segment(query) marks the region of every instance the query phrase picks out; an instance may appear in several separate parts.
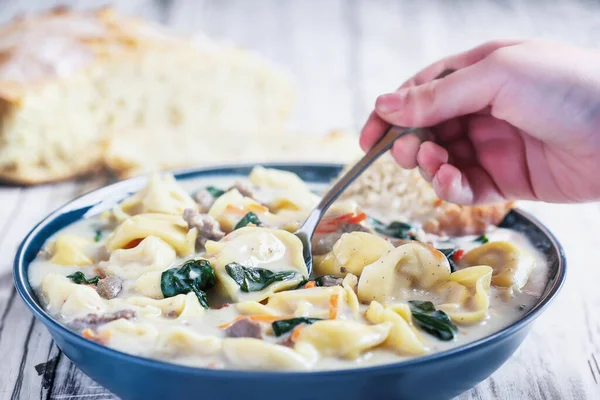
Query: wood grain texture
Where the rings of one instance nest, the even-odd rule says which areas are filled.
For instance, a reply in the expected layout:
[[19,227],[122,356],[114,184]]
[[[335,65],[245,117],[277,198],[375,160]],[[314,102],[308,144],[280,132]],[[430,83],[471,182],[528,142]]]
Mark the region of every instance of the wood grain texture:
[[[540,1],[500,0],[495,1],[333,0],[278,1],[274,0],[122,0],[116,5],[124,14],[137,15],[167,24],[180,33],[204,32],[211,36],[232,40],[288,67],[297,78],[300,98],[291,128],[308,133],[321,133],[337,127],[359,130],[370,111],[377,95],[393,90],[417,70],[441,57],[495,38],[540,36],[589,47],[600,47],[600,2],[559,0]],[[459,400],[526,399],[600,399],[600,291],[597,287],[600,277],[600,269],[594,262],[593,252],[600,248],[600,204],[571,206],[527,203],[523,206],[546,223],[564,245],[569,261],[569,277],[561,294],[549,310],[537,320],[529,336],[516,354],[489,379],[461,396]],[[79,194],[107,182],[100,179],[26,189],[0,186],[0,355],[0,399],[112,399],[116,398],[83,374],[58,349],[42,325],[36,322],[13,290],[11,268],[12,258],[21,239],[38,220],[52,209]],[[97,7],[111,2],[94,0],[66,1],[0,0],[0,24],[20,14],[63,4],[81,8]]]

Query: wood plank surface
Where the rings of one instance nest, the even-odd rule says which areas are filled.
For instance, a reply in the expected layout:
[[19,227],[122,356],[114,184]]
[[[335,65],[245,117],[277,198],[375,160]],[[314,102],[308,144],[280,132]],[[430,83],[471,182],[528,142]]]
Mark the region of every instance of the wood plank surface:
[[[391,91],[417,70],[443,56],[466,49],[486,40],[511,37],[545,37],[583,46],[600,47],[600,1],[541,1],[499,0],[495,1],[339,0],[278,1],[274,0],[123,0],[114,5],[123,13],[142,16],[168,25],[177,32],[191,34],[201,31],[215,37],[229,39],[272,59],[290,69],[297,79],[300,90],[298,109],[291,125],[292,129],[314,134],[323,133],[333,128],[359,129],[370,111],[377,95]],[[594,252],[600,247],[600,204],[575,205],[527,204],[523,205],[550,227],[564,245],[569,262],[568,280],[561,294],[549,310],[537,320],[530,335],[515,355],[490,378],[458,398],[487,400],[498,399],[600,399],[600,269],[595,262]],[[60,352],[42,325],[34,320],[16,294],[12,284],[12,260],[17,246],[29,229],[47,213],[73,197],[105,182],[93,180],[30,188],[0,187],[0,345],[0,399],[115,399],[113,395],[84,375]],[[110,4],[106,1],[0,0],[0,24],[17,15],[62,4],[83,8]]]

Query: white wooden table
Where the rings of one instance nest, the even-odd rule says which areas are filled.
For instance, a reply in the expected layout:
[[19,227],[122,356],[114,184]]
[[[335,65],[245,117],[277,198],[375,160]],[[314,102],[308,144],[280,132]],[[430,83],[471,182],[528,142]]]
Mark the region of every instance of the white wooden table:
[[[293,127],[299,130],[318,133],[336,127],[359,129],[378,94],[391,90],[416,70],[444,55],[465,49],[486,40],[503,37],[538,36],[562,40],[584,46],[600,46],[600,3],[596,1],[538,1],[502,0],[494,1],[408,0],[398,1],[320,0],[290,1],[260,0],[251,1],[121,0],[118,6],[124,13],[139,15],[171,25],[176,31],[192,33],[199,28],[212,35],[231,39],[287,66],[297,75],[302,97]],[[515,355],[489,379],[463,395],[459,399],[600,399],[600,267],[594,252],[600,249],[600,205],[590,204],[573,206],[540,204],[527,204],[528,208],[554,231],[564,246],[569,260],[568,280],[561,294],[548,311],[538,319],[529,337]],[[113,395],[84,375],[58,349],[42,325],[36,322],[16,294],[12,282],[12,260],[18,244],[30,228],[47,213],[78,194],[103,183],[101,178],[97,181],[84,181],[31,188],[0,187],[0,397],[4,399],[115,399]],[[49,7],[65,1],[0,0],[0,23],[21,12]],[[106,1],[73,1],[76,7],[96,6]],[[46,363],[46,373],[38,374],[36,365]]]

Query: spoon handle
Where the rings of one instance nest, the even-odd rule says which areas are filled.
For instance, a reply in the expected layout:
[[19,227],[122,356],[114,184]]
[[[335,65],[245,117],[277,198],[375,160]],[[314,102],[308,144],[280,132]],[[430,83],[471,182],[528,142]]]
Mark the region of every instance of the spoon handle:
[[362,159],[358,162],[330,188],[310,215],[301,229],[303,232],[313,232],[324,214],[346,188],[374,162],[379,157],[392,147],[393,143],[399,138],[416,131],[420,128],[408,128],[397,126],[391,126],[387,131],[365,155]]

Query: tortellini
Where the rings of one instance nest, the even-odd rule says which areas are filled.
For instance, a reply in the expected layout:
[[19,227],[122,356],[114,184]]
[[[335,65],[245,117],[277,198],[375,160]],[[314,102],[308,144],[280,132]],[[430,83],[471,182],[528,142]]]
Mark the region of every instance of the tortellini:
[[428,244],[417,242],[412,242],[400,246],[392,250],[373,263],[364,268],[360,277],[358,285],[358,298],[364,302],[370,302],[374,300],[381,302],[386,302],[398,298],[402,299],[406,297],[411,288],[429,290],[439,283],[447,281],[450,275],[450,268],[447,258],[440,252]]
[[51,247],[50,252],[51,257],[50,262],[54,264],[66,266],[82,266],[93,265],[93,261],[86,252],[86,250],[93,242],[89,239],[73,235],[61,235],[56,240]]
[[439,309],[443,310],[450,317],[454,323],[463,325],[472,324],[483,320],[486,315],[490,303],[489,294],[492,276],[492,267],[485,266],[475,266],[456,271],[450,275],[449,282],[441,286],[437,292],[446,292],[446,303],[439,306]]
[[181,216],[162,214],[140,214],[127,219],[118,226],[108,237],[105,244],[107,248],[110,252],[120,249],[127,248],[132,245],[137,246],[138,242],[150,236],[154,236],[159,238],[173,247],[180,256],[186,256],[192,253],[195,249],[195,243],[198,232],[195,228],[189,229],[187,224]]
[[173,327],[165,332],[161,333],[157,345],[157,353],[163,356],[175,357],[179,355],[188,356],[212,356],[218,354],[222,348],[222,339],[212,336],[207,336],[196,333],[190,329],[182,327]]
[[150,323],[138,321],[134,322],[124,319],[119,319],[100,326],[97,331],[102,335],[108,336],[109,343],[112,347],[125,352],[140,355],[150,355],[158,342],[159,336],[159,330]]
[[408,305],[404,304],[398,304],[384,307],[379,303],[373,300],[365,314],[365,318],[373,324],[380,324],[386,322],[392,323],[387,339],[384,344],[402,355],[420,355],[425,353],[427,349],[422,340],[419,333],[413,324],[412,319],[412,315]]
[[[123,301],[135,308],[141,308],[141,312],[148,316],[161,316],[171,318],[175,318],[184,319],[192,317],[198,317],[203,315],[205,310],[200,304],[195,294],[191,292],[187,294],[181,294],[171,297],[163,299],[154,299],[138,296],[129,297]],[[120,304],[121,299],[115,299],[110,301]]]
[[132,286],[133,290],[142,295],[154,299],[161,299],[164,297],[161,288],[161,281],[162,271],[151,271],[143,274],[137,279],[135,281]]
[[[329,318],[333,316],[337,318],[345,318],[356,315],[358,311],[358,302],[354,293],[348,284],[348,289],[342,286],[324,287],[317,287],[313,288],[279,292],[270,296],[266,306],[280,315],[290,315],[296,317],[306,317]],[[337,305],[333,304],[332,298],[337,299]],[[336,306],[335,310],[331,308]]]
[[182,215],[185,208],[197,208],[197,205],[187,192],[181,188],[171,174],[161,174],[155,173],[150,178],[145,188],[125,200],[113,209],[113,214],[116,220],[120,222],[125,220],[133,215],[151,213]]
[[497,286],[506,287],[514,287],[520,290],[527,282],[529,277],[535,266],[535,260],[531,255],[511,243],[503,241],[493,241],[482,245],[466,253],[460,263],[468,266],[487,265],[493,268],[492,283]]
[[300,332],[298,340],[294,349],[310,358],[315,349],[321,357],[338,357],[348,359],[356,359],[364,352],[373,348],[385,341],[392,327],[392,322],[386,322],[375,325],[366,325],[356,321],[346,320],[327,320],[315,322],[311,325],[304,327]]
[[308,370],[312,364],[309,360],[297,352],[289,348],[279,345],[269,343],[258,339],[250,338],[232,338],[223,340],[223,353],[227,360],[236,368],[247,370]]
[[232,189],[225,193],[215,200],[208,213],[212,217],[219,222],[221,229],[225,232],[231,232],[239,221],[249,212],[255,213],[259,218],[263,222],[270,219],[268,208],[262,205],[251,198],[243,196],[237,189]]
[[64,276],[53,273],[49,273],[44,278],[41,285],[42,293],[48,305],[48,310],[53,313],[59,313],[65,317],[70,318],[86,315],[90,313],[101,313],[106,311],[107,307],[107,303],[98,294],[94,288],[86,285],[75,284],[69,279]]
[[144,239],[135,247],[128,249],[117,249],[111,253],[110,258],[107,262],[100,263],[100,266],[104,268],[107,275],[115,275],[125,279],[135,279],[148,272],[155,271],[162,271],[169,267],[176,259],[176,253],[172,246],[156,236],[149,236]]
[[291,189],[299,191],[309,191],[308,185],[294,173],[287,171],[266,168],[259,166],[253,168],[248,178],[251,183],[256,186],[274,189]]
[[318,275],[331,275],[343,277],[350,273],[360,276],[364,267],[376,261],[389,252],[394,248],[392,244],[384,239],[376,235],[364,232],[344,233],[334,245],[332,251],[323,256],[314,256],[314,268]]
[[266,204],[267,204],[271,212],[275,213],[279,216],[283,216],[282,212],[289,211],[297,212],[300,211],[306,211],[306,213],[302,213],[303,217],[309,211],[313,209],[318,203],[319,197],[309,191],[285,190],[280,190],[272,196]]
[[[209,241],[205,244],[207,259],[212,263],[217,279],[217,288],[221,293],[234,301],[253,300],[259,301],[265,299],[273,293],[295,287],[304,279],[308,277],[308,272],[302,254],[302,243],[297,237],[287,231],[253,227],[245,227],[232,232],[219,242]],[[242,292],[239,285],[226,271],[226,266],[231,263],[235,263],[246,268],[261,268],[273,272],[291,271],[296,273],[293,277],[280,281],[276,281],[262,290],[253,292]]]
[[259,166],[254,168],[249,177],[250,182],[256,186],[270,189],[270,194],[266,199],[265,204],[267,204],[271,212],[278,213],[282,211],[292,211],[311,210],[319,203],[319,197],[311,192],[308,186],[296,175],[290,172],[272,169],[267,169]]

